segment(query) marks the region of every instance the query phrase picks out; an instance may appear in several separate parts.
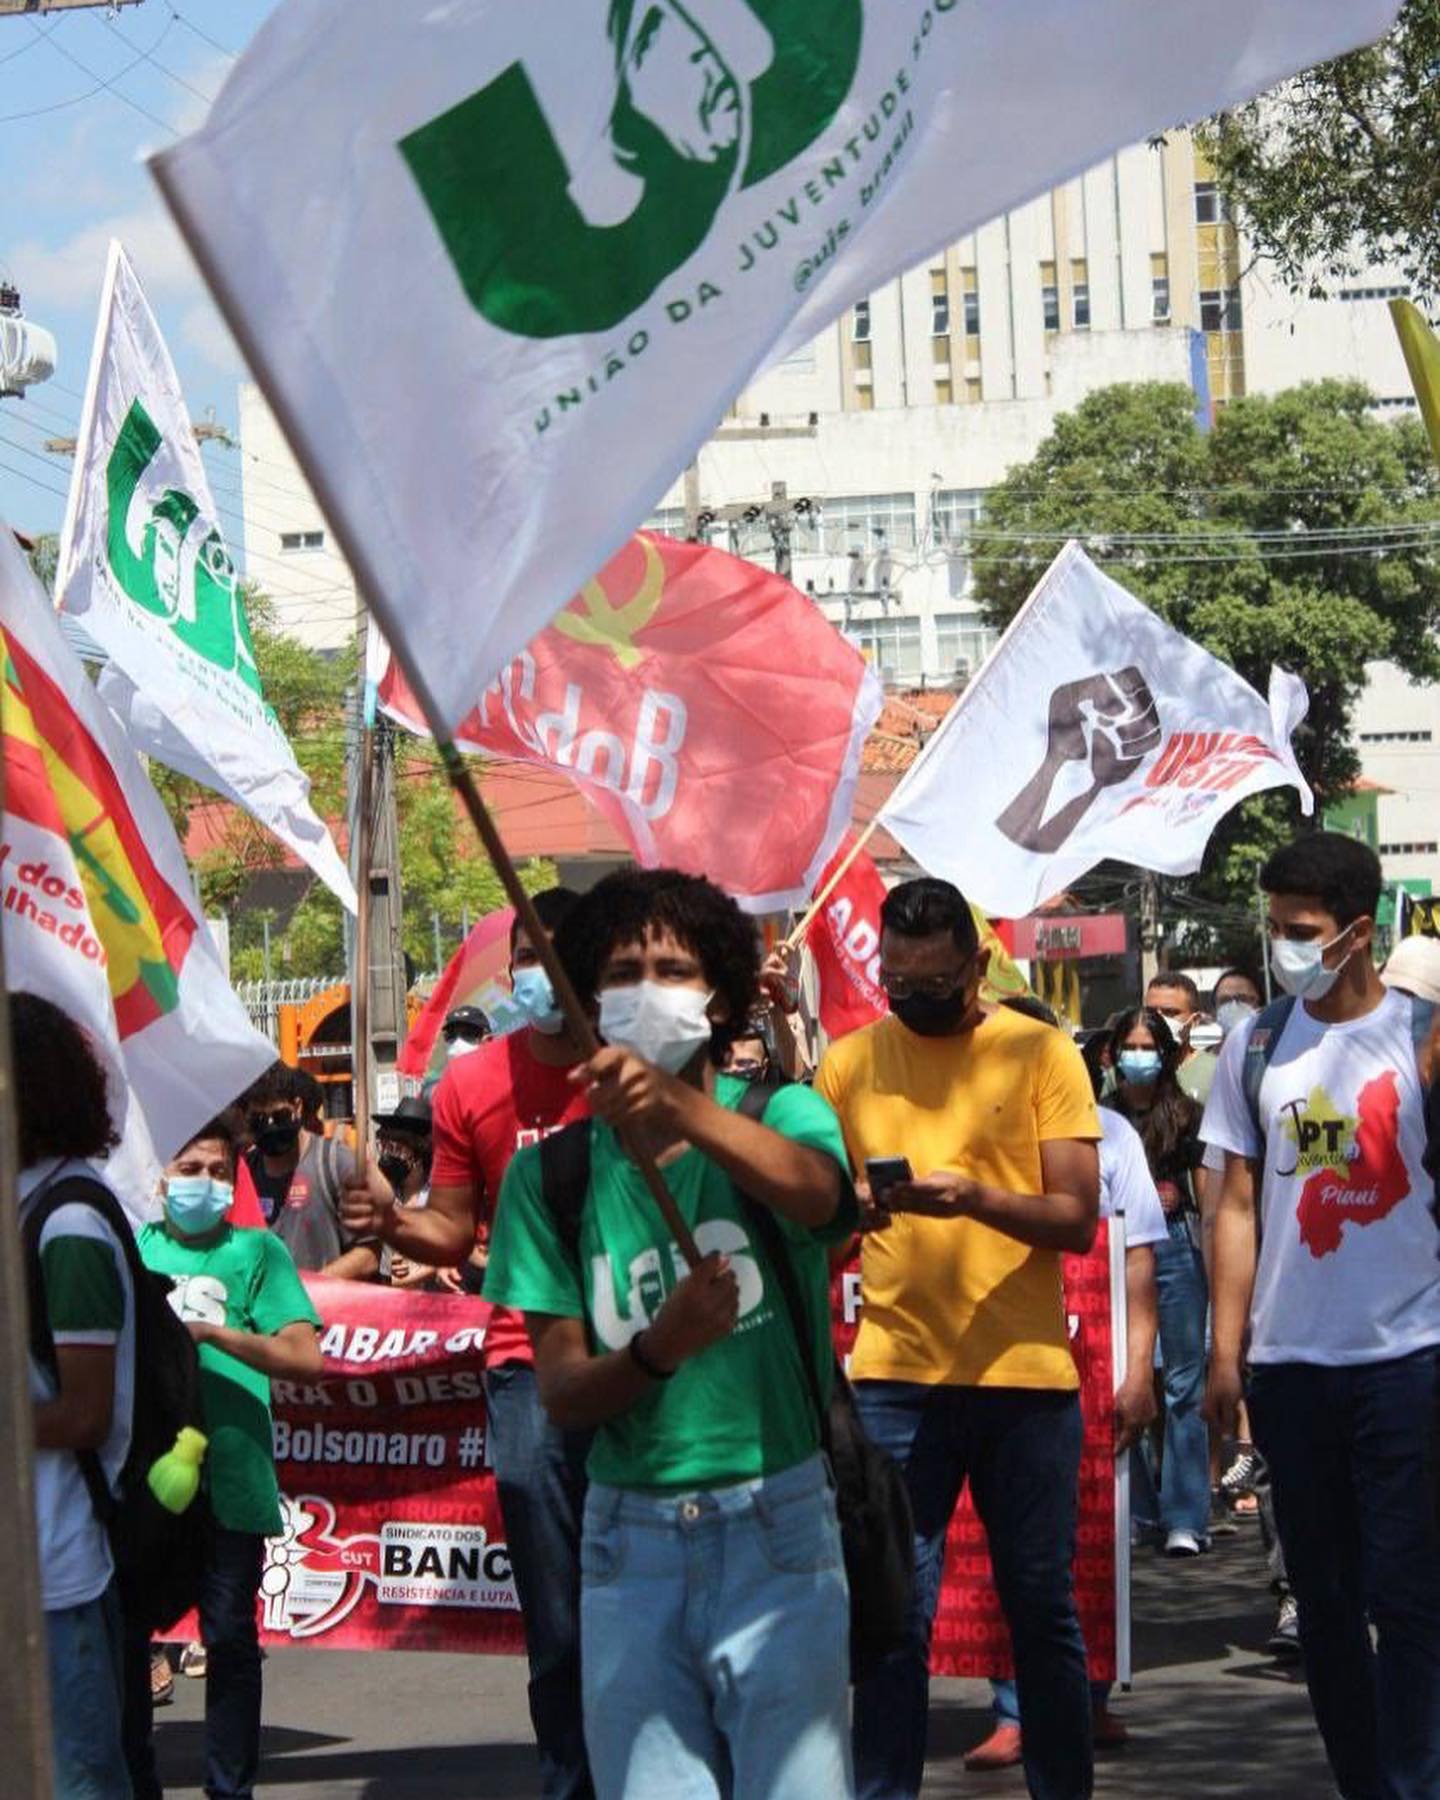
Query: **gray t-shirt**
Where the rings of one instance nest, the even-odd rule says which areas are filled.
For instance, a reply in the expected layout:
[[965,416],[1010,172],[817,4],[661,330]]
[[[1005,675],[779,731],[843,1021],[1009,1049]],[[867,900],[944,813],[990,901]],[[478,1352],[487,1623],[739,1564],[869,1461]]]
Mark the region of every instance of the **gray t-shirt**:
[[250,1154],[250,1167],[260,1201],[272,1229],[288,1249],[298,1270],[316,1272],[354,1246],[356,1240],[345,1231],[340,1221],[340,1204],[345,1187],[355,1178],[356,1162],[348,1147],[334,1140],[311,1136],[290,1178],[268,1175],[258,1151]]

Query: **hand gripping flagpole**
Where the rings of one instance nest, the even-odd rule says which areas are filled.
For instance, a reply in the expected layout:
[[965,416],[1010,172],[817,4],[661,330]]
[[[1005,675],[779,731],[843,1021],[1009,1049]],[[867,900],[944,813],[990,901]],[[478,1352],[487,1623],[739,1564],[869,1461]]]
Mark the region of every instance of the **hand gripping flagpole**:
[[[453,742],[449,726],[407,644],[402,621],[390,611],[362,543],[349,532],[347,517],[321,458],[311,455],[309,443],[280,383],[273,378],[263,346],[244,309],[231,294],[211,258],[206,237],[196,229],[185,193],[173,183],[164,160],[152,158],[148,165],[224,319],[261,387],[326,517],[335,532],[365,604],[380,623],[432,734],[446,773],[550,981],[572,1037],[587,1061],[602,1048],[593,1026],[561,964],[463,757]],[[699,1249],[649,1149],[627,1137],[624,1144],[690,1268],[702,1261]]]

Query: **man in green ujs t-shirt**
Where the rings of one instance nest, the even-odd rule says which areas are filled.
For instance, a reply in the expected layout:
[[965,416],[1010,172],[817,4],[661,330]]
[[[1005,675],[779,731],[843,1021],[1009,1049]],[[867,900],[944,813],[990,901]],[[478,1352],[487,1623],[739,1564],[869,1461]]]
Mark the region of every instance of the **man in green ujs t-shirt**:
[[[838,1121],[822,1099],[799,1085],[776,1090],[760,1124],[736,1111],[746,1084],[717,1071],[757,1001],[758,959],[754,925],[711,883],[675,872],[624,870],[600,882],[561,923],[554,942],[584,1005],[596,1006],[605,1049],[574,1073],[590,1099],[589,1180],[575,1234],[559,1221],[544,1188],[540,1147],[519,1151],[502,1187],[484,1294],[526,1314],[542,1401],[558,1425],[597,1428],[582,1535],[582,1683],[586,1741],[599,1800],[690,1800],[732,1793],[776,1800],[842,1800],[852,1792],[847,1711],[848,1599],[836,1516],[815,1413],[789,1312],[755,1219],[760,1208],[772,1215],[805,1306],[809,1354],[829,1392],[828,1248],[854,1230],[855,1208]],[[704,1259],[691,1273],[617,1133],[653,1154]]]
[[[205,1483],[213,1523],[199,1597],[200,1629],[207,1656],[204,1790],[218,1800],[250,1800],[259,1760],[262,1680],[255,1607],[264,1563],[264,1539],[282,1529],[270,1418],[270,1379],[317,1380],[322,1372],[317,1315],[284,1244],[270,1231],[229,1225],[240,1128],[239,1115],[225,1114],[205,1126],[168,1164],[164,1180],[164,1223],[144,1226],[137,1241],[146,1266],[172,1281],[171,1303],[199,1346],[203,1416],[206,1435]],[[143,1685],[128,1651],[127,1740],[135,1800],[159,1797],[148,1719],[148,1658]]]

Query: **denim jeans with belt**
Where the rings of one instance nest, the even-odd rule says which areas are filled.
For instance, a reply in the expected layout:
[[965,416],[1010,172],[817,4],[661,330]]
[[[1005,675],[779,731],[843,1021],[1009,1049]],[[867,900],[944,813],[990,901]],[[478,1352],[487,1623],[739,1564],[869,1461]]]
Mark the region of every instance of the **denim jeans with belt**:
[[1344,1800],[1433,1800],[1440,1792],[1440,1526],[1436,1509],[1440,1483],[1440,1346],[1400,1358],[1361,1365],[1267,1364],[1253,1368],[1249,1398],[1252,1433],[1270,1468],[1277,1521],[1298,1618],[1307,1685],[1328,1757]]
[[1083,1436],[1078,1394],[1062,1391],[967,1387],[864,1380],[854,1384],[860,1415],[870,1438],[903,1467],[915,1517],[917,1581],[908,1642],[855,1690],[854,1733],[857,1790],[862,1800],[914,1800],[920,1792],[926,1745],[930,1640],[940,1589],[946,1533],[966,1479],[987,1538],[998,1597],[1010,1628],[1015,1660],[1027,1783],[1034,1800],[1085,1800],[1092,1790],[1091,1701],[1084,1644],[1075,1604],[1072,1569],[1076,1541],[1079,1473]]
[[484,1382],[491,1455],[510,1559],[525,1628],[529,1668],[529,1706],[541,1767],[541,1792],[545,1800],[592,1800],[593,1789],[584,1743],[580,1678],[580,1529],[586,1489],[585,1465],[592,1433],[561,1430],[550,1422],[541,1404],[533,1366],[506,1363],[486,1371]]
[[132,1791],[122,1752],[122,1650],[119,1608],[113,1584],[99,1597],[79,1605],[46,1611],[44,1615],[50,1688],[55,1800],[131,1800]]
[[586,1501],[582,1547],[582,1662],[586,1735],[597,1794],[609,1800],[848,1800],[852,1793],[848,1715],[848,1591],[828,1469],[819,1455],[764,1479],[687,1493],[630,1490],[592,1484]]

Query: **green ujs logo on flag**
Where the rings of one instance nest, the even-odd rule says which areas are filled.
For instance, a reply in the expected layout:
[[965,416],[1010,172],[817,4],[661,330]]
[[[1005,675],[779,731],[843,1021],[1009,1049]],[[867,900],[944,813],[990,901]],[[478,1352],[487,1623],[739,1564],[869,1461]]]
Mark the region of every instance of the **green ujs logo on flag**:
[[206,528],[199,506],[190,494],[171,486],[146,483],[147,474],[163,446],[162,436],[139,399],[131,404],[109,458],[106,473],[108,506],[107,557],[114,580],[137,608],[166,622],[176,639],[223,673],[236,675],[258,698],[263,698],[251,635],[233,563],[217,528]]
[[403,139],[400,146],[472,305],[494,326],[524,337],[547,338],[609,330],[630,316],[704,242],[727,196],[771,177],[809,147],[834,118],[855,80],[862,36],[863,0],[611,0],[606,28],[613,91],[606,130],[598,142],[564,147],[563,97],[543,100],[522,62],[513,63],[487,85]]

